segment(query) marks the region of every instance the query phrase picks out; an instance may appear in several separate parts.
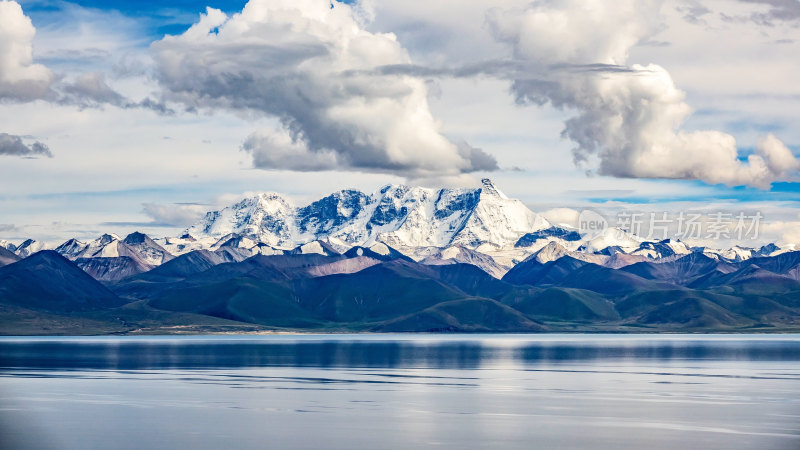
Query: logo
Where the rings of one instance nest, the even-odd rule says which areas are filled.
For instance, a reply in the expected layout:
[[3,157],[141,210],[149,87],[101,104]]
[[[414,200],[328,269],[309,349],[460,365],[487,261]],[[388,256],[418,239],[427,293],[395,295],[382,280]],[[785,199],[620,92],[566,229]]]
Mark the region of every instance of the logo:
[[579,216],[578,223],[578,231],[584,239],[590,239],[602,235],[608,227],[608,221],[603,216],[596,212],[591,210],[582,210]]

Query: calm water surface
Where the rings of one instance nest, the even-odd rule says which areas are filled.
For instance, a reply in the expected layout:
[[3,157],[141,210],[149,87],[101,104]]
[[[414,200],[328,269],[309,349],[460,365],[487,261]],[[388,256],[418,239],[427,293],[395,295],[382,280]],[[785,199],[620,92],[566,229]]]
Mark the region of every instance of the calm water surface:
[[4,448],[231,448],[717,448],[800,449],[800,335],[767,336],[717,335],[305,335],[295,336],[34,338],[0,338],[0,444]]

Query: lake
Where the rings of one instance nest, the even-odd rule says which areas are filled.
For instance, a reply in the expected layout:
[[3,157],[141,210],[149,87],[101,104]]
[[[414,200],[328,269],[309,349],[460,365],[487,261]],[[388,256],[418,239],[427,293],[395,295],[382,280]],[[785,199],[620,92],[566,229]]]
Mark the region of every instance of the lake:
[[193,448],[340,448],[697,448],[800,449],[800,335],[307,335],[36,338],[0,337],[0,442],[3,448]]

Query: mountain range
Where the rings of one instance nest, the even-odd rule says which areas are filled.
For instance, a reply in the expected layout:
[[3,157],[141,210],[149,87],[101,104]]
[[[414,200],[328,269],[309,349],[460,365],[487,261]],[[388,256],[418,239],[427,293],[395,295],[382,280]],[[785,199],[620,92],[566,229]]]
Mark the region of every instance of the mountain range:
[[278,194],[265,192],[209,214],[177,237],[153,238],[139,232],[123,237],[107,233],[88,243],[72,239],[52,249],[31,239],[17,245],[0,240],[0,332],[4,334],[76,334],[291,330],[344,331],[618,331],[783,331],[800,329],[800,252],[769,245],[756,249],[741,247],[723,250],[691,247],[674,240],[648,241],[614,228],[589,238],[568,227],[552,224],[520,202],[507,197],[488,179],[477,189],[433,189],[389,185],[372,194],[345,189],[303,207]]

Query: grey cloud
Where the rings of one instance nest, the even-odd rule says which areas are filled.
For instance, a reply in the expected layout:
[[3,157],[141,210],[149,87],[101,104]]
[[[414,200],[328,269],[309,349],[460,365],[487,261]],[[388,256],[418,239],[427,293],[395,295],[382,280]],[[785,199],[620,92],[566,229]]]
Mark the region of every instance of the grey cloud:
[[25,144],[22,137],[5,133],[0,133],[0,155],[5,155],[27,157],[40,156],[44,156],[52,158],[53,155],[47,145],[37,141],[30,144]]
[[6,83],[0,82],[0,102],[27,102],[42,99],[52,95],[50,87],[50,81],[40,80],[22,80],[11,83]]
[[520,60],[505,59],[503,60],[486,60],[459,66],[439,67],[410,64],[398,64],[379,66],[369,70],[351,70],[341,73],[346,76],[404,75],[425,78],[472,78],[482,76],[500,79],[517,79],[530,78],[536,76],[551,78],[559,72],[568,72],[579,73],[583,72],[602,73],[639,73],[627,66],[614,64],[593,63],[587,64],[571,64],[563,63],[547,65],[542,65]]
[[466,78],[478,76],[498,76],[505,77],[509,74],[521,72],[525,70],[527,65],[523,62],[508,60],[488,60],[455,67],[435,67],[410,64],[395,64],[379,66],[371,70],[353,71],[346,71],[344,75],[370,74],[385,75],[405,75],[419,77],[443,77]]
[[510,90],[514,97],[516,103],[520,105],[531,104],[542,106],[550,102],[556,107],[562,107],[565,102],[556,95],[558,92],[558,85],[556,81],[539,79],[516,79],[512,81]]
[[601,63],[577,64],[573,63],[571,64],[553,64],[549,66],[552,69],[565,69],[573,72],[596,73],[620,73],[639,74],[647,71],[647,69],[641,70],[636,70],[624,65]]
[[[281,130],[252,133],[242,144],[242,150],[252,155],[255,167],[268,170],[289,170],[305,172],[332,170],[366,170],[374,172],[396,173],[414,177],[418,169],[415,164],[404,165],[393,163],[385,158],[383,154],[367,151],[342,153],[327,149],[310,149],[302,138],[297,140]],[[471,163],[470,171],[492,171],[499,169],[495,158],[481,149],[473,147],[465,142],[458,142],[457,147],[460,156]]]
[[482,149],[469,145],[466,141],[462,141],[457,144],[459,153],[472,164],[471,171],[492,171],[499,170],[496,158]]
[[253,158],[253,163],[255,167],[268,170],[289,170],[305,172],[346,169],[350,166],[347,162],[342,160],[335,152],[328,150],[322,150],[312,151],[301,141],[291,139],[288,135],[277,132],[273,133],[262,133],[251,134],[242,144],[242,150],[251,154]]
[[100,72],[83,73],[72,81],[64,81],[54,86],[58,93],[57,102],[63,104],[74,105],[80,108],[100,108],[109,105],[125,109],[148,109],[163,115],[173,115],[174,111],[163,103],[148,97],[138,102],[130,100],[109,86],[104,73]]
[[123,78],[144,76],[148,76],[152,71],[152,61],[141,54],[128,52],[124,54],[113,61],[111,68],[111,75],[115,78]]
[[175,114],[175,111],[169,107],[163,102],[155,100],[149,97],[137,102],[128,101],[121,107],[128,109],[147,109],[162,115],[170,116]]
[[712,11],[706,7],[695,1],[690,1],[685,4],[677,7],[676,10],[683,15],[685,21],[698,25],[705,25],[706,23],[703,17],[711,13]]
[[768,5],[770,9],[766,12],[754,12],[748,15],[742,16],[730,16],[725,14],[721,14],[722,19],[731,22],[742,22],[749,21],[764,26],[773,26],[778,22],[798,22],[794,25],[800,24],[800,0],[739,0],[740,2],[753,4]]
[[96,106],[106,104],[121,106],[126,103],[125,97],[117,92],[106,83],[104,74],[100,73],[87,73],[80,76],[72,82],[65,83],[60,87],[65,96],[61,98],[61,102],[75,104],[85,107]]
[[771,6],[770,11],[765,15],[772,19],[783,20],[794,20],[800,18],[800,1],[796,0],[739,0],[746,3],[763,4]]

